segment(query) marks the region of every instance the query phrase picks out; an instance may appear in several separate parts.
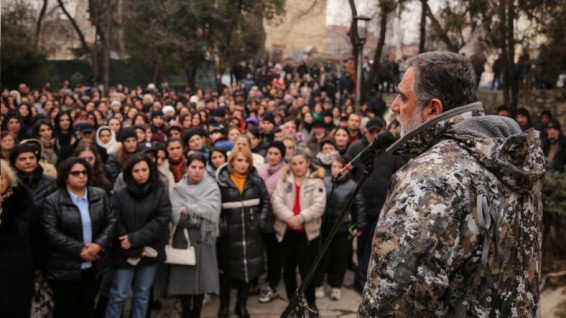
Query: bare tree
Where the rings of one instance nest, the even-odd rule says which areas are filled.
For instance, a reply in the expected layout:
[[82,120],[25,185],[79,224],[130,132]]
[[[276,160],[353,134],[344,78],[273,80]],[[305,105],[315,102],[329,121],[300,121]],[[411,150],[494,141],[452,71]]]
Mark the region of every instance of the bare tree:
[[39,44],[39,38],[41,30],[41,26],[46,13],[47,8],[48,4],[48,0],[43,0],[43,2],[36,25],[34,41],[34,46],[37,48]]

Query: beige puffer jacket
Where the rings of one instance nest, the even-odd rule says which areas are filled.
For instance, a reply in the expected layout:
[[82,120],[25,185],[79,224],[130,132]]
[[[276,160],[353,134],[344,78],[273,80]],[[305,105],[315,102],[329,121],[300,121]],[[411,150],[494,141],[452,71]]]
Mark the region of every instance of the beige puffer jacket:
[[[304,225],[307,237],[309,241],[318,237],[320,233],[321,222],[321,218],[324,212],[326,204],[326,190],[323,179],[325,174],[324,168],[313,165],[313,168],[309,170],[301,186],[300,193],[300,204],[301,210],[300,214],[304,220]],[[294,176],[290,170],[290,166],[286,166],[281,173],[281,178],[278,182],[277,186],[272,198],[272,203],[273,211],[277,218],[274,225],[276,235],[279,242],[283,240],[287,227],[287,221],[294,215],[293,210],[296,194]]]

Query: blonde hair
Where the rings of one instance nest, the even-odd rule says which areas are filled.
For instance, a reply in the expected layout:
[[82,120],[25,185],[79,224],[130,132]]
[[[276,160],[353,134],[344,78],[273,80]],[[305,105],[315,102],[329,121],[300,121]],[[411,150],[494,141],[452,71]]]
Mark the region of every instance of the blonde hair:
[[12,188],[17,187],[17,179],[14,172],[7,161],[3,159],[0,159],[0,175],[8,181],[8,185]]
[[250,149],[245,147],[234,147],[230,153],[228,157],[227,163],[227,168],[229,172],[233,172],[232,162],[233,162],[238,155],[238,154],[242,153],[246,158],[246,159],[250,165],[250,170],[253,165],[253,158],[252,153]]

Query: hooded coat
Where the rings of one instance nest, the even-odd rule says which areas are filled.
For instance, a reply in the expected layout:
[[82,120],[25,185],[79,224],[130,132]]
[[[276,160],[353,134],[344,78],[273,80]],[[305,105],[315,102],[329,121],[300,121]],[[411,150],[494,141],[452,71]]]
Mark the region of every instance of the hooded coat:
[[271,207],[269,195],[263,181],[259,176],[254,167],[249,171],[242,195],[230,177],[226,164],[217,169],[216,179],[220,189],[222,201],[222,207],[220,217],[220,236],[217,242],[219,268],[231,278],[239,281],[248,282],[260,276],[264,272],[263,243],[261,231]]
[[538,134],[534,129],[523,132],[513,120],[497,116],[485,116],[481,103],[474,103],[450,110],[420,125],[391,146],[387,152],[416,156],[393,176],[391,187],[376,228],[366,284],[359,309],[360,317],[540,317],[539,280],[541,268],[541,237],[542,210],[541,191],[545,170],[545,164]]

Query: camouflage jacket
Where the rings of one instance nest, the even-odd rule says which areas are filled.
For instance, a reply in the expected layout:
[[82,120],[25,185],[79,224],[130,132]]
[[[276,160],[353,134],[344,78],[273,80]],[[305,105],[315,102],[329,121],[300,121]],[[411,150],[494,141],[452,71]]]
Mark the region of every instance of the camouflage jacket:
[[390,147],[387,152],[415,157],[393,176],[390,191],[376,228],[366,284],[358,314],[362,317],[540,317],[538,285],[540,277],[542,208],[541,191],[545,170],[544,156],[540,148],[538,133],[531,129],[523,133],[513,120],[497,116],[485,116],[480,102],[450,110],[422,124]]

